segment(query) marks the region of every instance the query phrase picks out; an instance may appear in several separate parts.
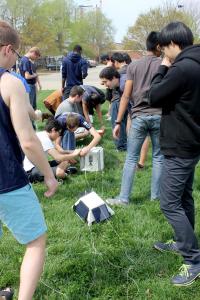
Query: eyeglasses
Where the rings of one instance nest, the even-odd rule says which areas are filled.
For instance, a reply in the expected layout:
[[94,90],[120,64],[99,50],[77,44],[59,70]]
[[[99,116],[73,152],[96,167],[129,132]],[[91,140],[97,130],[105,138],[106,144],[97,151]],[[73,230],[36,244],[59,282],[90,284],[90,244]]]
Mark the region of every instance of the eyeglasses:
[[[13,48],[11,48],[12,52],[16,54],[19,59],[21,58],[21,55]],[[9,45],[1,44],[0,43],[0,47],[7,46]]]
[[18,59],[22,58],[21,57],[21,56],[15,49],[11,48],[11,49],[13,52],[14,53],[17,55]]

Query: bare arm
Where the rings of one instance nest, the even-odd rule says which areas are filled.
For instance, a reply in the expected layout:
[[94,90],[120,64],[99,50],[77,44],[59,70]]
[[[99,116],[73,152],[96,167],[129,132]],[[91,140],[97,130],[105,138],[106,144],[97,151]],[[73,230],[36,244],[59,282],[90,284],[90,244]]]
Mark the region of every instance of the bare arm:
[[72,150],[64,150],[61,146],[61,139],[63,138],[60,137],[56,139],[55,144],[55,148],[59,153],[64,154],[70,154],[74,151]]
[[82,149],[80,153],[80,156],[84,156],[89,152],[91,148],[95,147],[99,142],[101,138],[100,134],[96,131],[94,127],[90,127],[92,128],[89,130],[90,133],[93,137],[92,142],[91,140],[90,144],[83,148]]
[[54,149],[50,149],[48,152],[48,154],[52,156],[56,161],[60,162],[67,161],[76,157],[80,154],[81,149],[77,149],[73,151],[69,154],[62,154],[58,152],[58,149],[57,151],[54,147]]
[[89,113],[87,105],[84,101],[82,101],[82,105],[84,116],[87,122],[90,123]]
[[36,73],[30,74],[29,72],[25,72],[25,79],[32,79],[37,77],[37,74]]
[[102,114],[101,110],[101,106],[102,105],[98,104],[95,109],[96,109],[97,114],[99,121],[100,125],[103,126],[104,125],[103,122]]
[[10,109],[10,113],[13,126],[18,138],[23,151],[28,158],[44,175],[44,179],[48,189],[45,195],[48,197],[54,194],[58,186],[58,184],[53,174],[45,155],[43,151],[42,146],[35,133],[31,124],[27,108],[27,102],[25,90],[23,85],[20,80],[16,78],[9,74],[3,74],[1,81],[1,93],[4,100]]
[[[127,80],[125,84],[125,88],[122,96],[120,102],[119,110],[118,112],[117,119],[116,121],[120,123],[123,117],[128,105],[130,96],[131,96],[132,91],[133,87],[133,81],[131,80]],[[117,139],[119,135],[120,129],[120,124],[118,124],[114,127],[113,132],[113,137]]]

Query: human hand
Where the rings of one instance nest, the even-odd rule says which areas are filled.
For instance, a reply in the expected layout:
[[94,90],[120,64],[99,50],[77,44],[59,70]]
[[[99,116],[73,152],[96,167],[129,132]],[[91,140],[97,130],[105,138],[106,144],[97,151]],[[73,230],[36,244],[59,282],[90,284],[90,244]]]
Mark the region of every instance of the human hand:
[[114,139],[118,139],[119,138],[120,130],[120,124],[116,124],[113,130],[113,135]]
[[98,130],[97,131],[102,137],[104,135],[105,131],[105,127],[103,126]]
[[89,149],[87,145],[86,147],[83,147],[80,152],[80,156],[83,157],[90,151],[90,147]]
[[171,66],[171,62],[169,58],[166,56],[165,55],[162,61],[161,65],[166,65],[164,66],[170,67]]
[[41,110],[35,110],[35,114],[37,118],[37,120],[40,120],[41,122],[42,118],[42,114]]
[[50,197],[54,195],[59,185],[57,180],[56,180],[54,176],[49,178],[44,177],[44,181],[47,187],[47,191],[44,193],[45,197],[49,198]]

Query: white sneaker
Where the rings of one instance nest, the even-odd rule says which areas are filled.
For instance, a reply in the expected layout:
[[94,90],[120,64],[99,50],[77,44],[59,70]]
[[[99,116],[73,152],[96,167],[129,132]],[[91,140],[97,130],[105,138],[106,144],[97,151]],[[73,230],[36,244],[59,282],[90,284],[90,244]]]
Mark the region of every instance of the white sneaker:
[[108,198],[110,199],[106,199],[106,202],[111,205],[120,205],[125,206],[129,204],[127,201],[123,201],[119,199],[115,198]]

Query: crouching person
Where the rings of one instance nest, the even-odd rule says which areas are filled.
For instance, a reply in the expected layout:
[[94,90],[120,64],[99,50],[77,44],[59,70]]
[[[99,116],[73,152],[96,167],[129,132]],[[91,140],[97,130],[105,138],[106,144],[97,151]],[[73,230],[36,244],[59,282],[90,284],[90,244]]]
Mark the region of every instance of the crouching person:
[[59,138],[61,139],[57,139],[56,146],[57,150],[61,152],[64,150],[71,151],[75,149],[76,147],[76,137],[75,133],[77,129],[78,128],[82,128],[87,130],[93,137],[92,141],[86,146],[82,148],[80,152],[80,156],[84,156],[89,152],[91,148],[95,147],[99,142],[101,138],[100,134],[95,130],[95,128],[90,125],[80,114],[74,113],[63,113],[57,117],[56,120],[58,121],[62,128],[63,132],[62,137]]
[[[42,145],[43,151],[54,159],[55,160],[49,161],[49,163],[54,174],[58,179],[62,179],[66,178],[67,174],[66,172],[69,165],[69,161],[74,158],[80,154],[80,150],[75,150],[69,154],[62,154],[57,151],[54,143],[59,136],[60,136],[62,129],[61,125],[53,117],[48,119],[44,131],[38,132],[36,133]],[[25,157],[24,162],[24,168],[28,175],[30,183],[31,182],[40,182],[44,180],[44,176],[43,175],[37,167],[33,165],[27,157]]]

